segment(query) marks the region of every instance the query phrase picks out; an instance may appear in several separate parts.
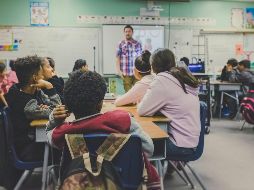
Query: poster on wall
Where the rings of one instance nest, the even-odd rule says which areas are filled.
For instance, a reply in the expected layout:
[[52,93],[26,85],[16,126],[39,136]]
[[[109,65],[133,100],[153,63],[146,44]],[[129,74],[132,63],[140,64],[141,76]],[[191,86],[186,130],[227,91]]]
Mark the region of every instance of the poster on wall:
[[246,28],[251,29],[253,29],[254,27],[254,8],[246,8]]
[[244,25],[244,10],[240,8],[235,8],[231,9],[231,26],[237,28],[242,28]]
[[47,2],[31,2],[30,5],[30,15],[31,19],[30,19],[32,27],[33,26],[49,26],[49,3]]

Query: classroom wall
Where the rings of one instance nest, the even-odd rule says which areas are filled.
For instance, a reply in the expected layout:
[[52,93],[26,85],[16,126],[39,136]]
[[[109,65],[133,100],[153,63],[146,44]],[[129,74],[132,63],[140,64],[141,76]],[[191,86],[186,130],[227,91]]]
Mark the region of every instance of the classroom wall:
[[[36,0],[37,1],[50,3],[50,26],[84,26],[84,24],[80,24],[76,22],[77,15],[106,15],[121,16],[138,16],[140,7],[146,7],[146,1],[140,0],[49,0]],[[178,3],[158,2],[164,10],[161,12],[161,16],[184,17],[208,17],[216,19],[217,23],[218,24],[212,28],[226,28],[230,27],[231,8],[239,8],[254,7],[254,3],[252,2],[217,1],[197,0],[193,0],[190,2]],[[0,25],[30,26],[29,2],[34,0],[0,0]]]

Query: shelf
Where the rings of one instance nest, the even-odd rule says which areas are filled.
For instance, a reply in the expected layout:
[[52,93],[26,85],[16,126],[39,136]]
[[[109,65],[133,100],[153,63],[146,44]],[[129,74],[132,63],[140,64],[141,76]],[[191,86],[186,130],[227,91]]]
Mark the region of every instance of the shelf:
[[254,33],[254,29],[223,29],[211,30],[201,29],[200,32],[200,34],[228,34],[233,33],[231,34],[238,33]]

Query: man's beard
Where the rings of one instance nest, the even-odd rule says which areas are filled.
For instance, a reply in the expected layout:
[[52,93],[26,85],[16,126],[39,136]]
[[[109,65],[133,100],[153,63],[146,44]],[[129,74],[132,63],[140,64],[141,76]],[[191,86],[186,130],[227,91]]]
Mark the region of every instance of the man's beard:
[[132,38],[132,36],[126,36],[127,41],[128,40],[131,40]]

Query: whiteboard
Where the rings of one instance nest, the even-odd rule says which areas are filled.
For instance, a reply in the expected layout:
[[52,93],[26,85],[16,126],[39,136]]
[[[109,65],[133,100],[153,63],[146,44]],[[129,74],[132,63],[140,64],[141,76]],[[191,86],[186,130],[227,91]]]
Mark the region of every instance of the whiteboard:
[[[96,67],[96,71],[99,71],[99,66],[98,62],[99,58],[99,28],[74,28],[42,27],[13,27],[15,28],[4,29],[0,29],[0,34],[6,34],[0,36],[0,42],[5,43],[17,39],[19,42],[19,47],[17,51],[0,51],[0,55],[1,59],[14,59],[25,56],[37,54],[39,56],[48,57],[52,57],[55,61],[57,74],[63,77],[67,77],[69,72],[71,72],[74,65],[75,60],[80,59],[84,59],[88,62],[89,69],[93,70],[94,60]],[[94,58],[94,52],[93,47],[95,47],[95,61]],[[12,40],[9,39],[11,36]]]
[[[123,30],[125,25],[103,25],[103,32],[102,30],[103,36],[103,73],[106,74],[116,74],[116,53],[117,47],[120,42],[120,41],[124,39],[124,35]],[[136,40],[141,42],[143,50],[147,43],[146,39],[151,39],[151,46],[147,46],[145,47],[150,47],[152,49],[148,49],[152,52],[159,48],[163,48],[165,44],[164,35],[164,26],[149,26],[133,25],[134,31],[133,38]]]
[[243,44],[243,34],[215,34],[207,35],[207,47],[208,45],[207,66],[208,66],[207,71],[208,73],[213,72],[211,73],[216,73],[220,72],[222,68],[226,63],[228,59],[233,58],[237,59],[238,61],[244,58],[244,55],[236,55],[235,45],[238,44]]
[[181,59],[182,57],[186,57],[190,60],[192,60],[192,49],[193,31],[190,29],[171,29],[169,35],[170,33],[169,40],[169,49],[173,51],[175,55],[177,61]]

